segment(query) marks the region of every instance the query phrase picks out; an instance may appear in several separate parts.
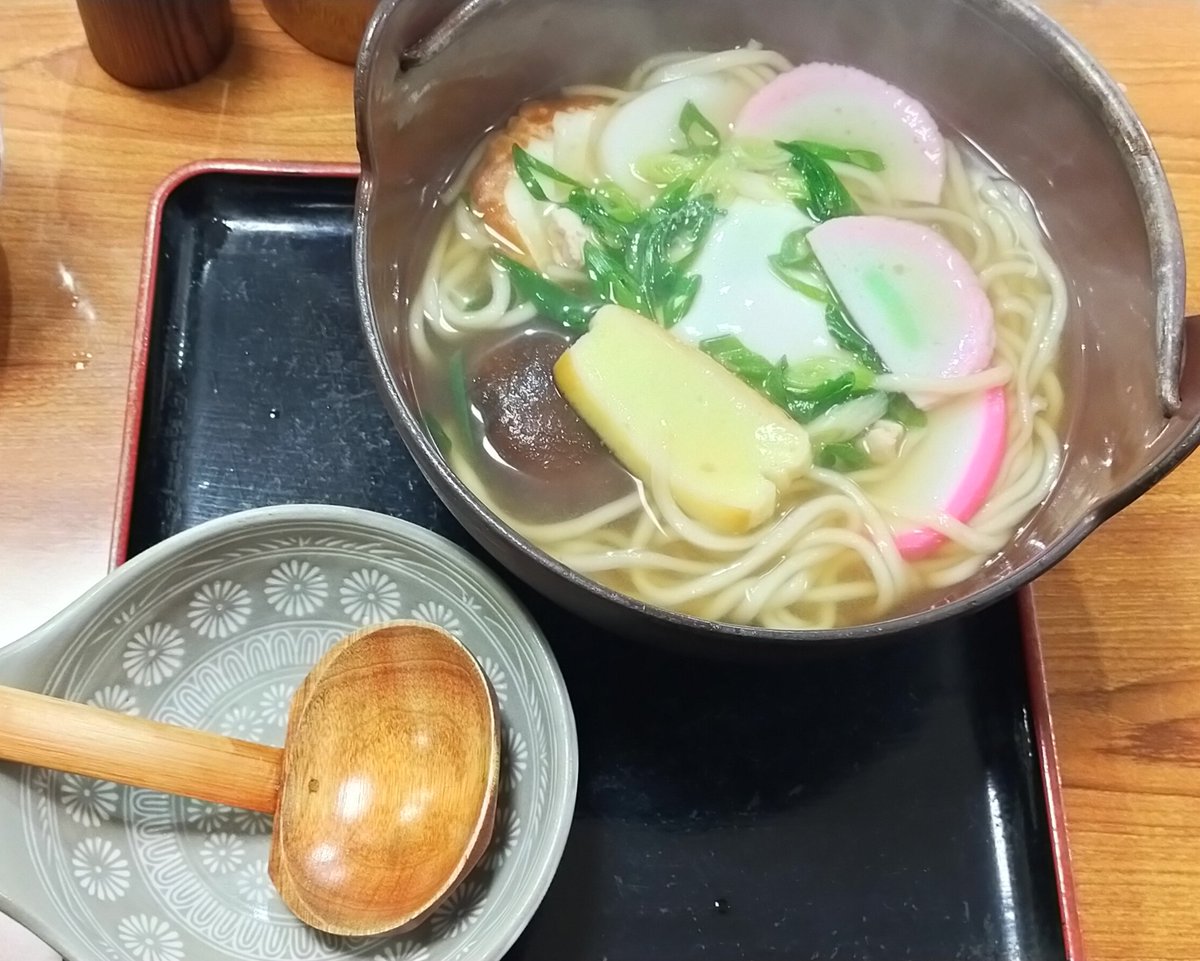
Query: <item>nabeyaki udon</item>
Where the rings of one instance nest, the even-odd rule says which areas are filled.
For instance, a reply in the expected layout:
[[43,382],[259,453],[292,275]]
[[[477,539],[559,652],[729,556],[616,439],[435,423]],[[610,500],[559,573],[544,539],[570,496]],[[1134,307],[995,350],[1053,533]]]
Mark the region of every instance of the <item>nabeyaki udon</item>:
[[[409,328],[423,373],[419,397],[459,476],[521,533],[579,571],[645,601],[710,618],[780,627],[835,626],[878,614],[966,577],[1002,547],[1053,482],[1062,449],[1055,429],[1062,402],[1054,360],[1066,307],[1062,281],[1036,216],[1020,188],[906,91],[860,69],[831,63],[792,64],[780,53],[751,44],[711,54],[678,53],[646,61],[619,87],[586,84],[522,106],[483,142],[430,258]],[[498,392],[487,359],[529,354],[525,338],[541,338],[532,377]],[[565,435],[597,466],[601,484],[545,470]],[[504,450],[543,442],[544,461],[534,473],[505,459]],[[530,404],[533,383],[554,394],[554,404]]]

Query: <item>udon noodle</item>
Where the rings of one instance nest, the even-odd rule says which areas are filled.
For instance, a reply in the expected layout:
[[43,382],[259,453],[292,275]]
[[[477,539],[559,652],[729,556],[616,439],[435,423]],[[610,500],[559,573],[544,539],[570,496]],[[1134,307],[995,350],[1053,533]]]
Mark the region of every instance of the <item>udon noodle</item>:
[[[660,469],[630,492],[552,523],[520,516],[499,504],[473,462],[472,443],[456,436],[447,455],[451,468],[505,523],[560,562],[612,588],[658,606],[714,620],[792,630],[828,628],[882,617],[913,597],[932,597],[971,576],[1000,552],[1049,491],[1060,467],[1061,444],[1056,430],[1064,404],[1055,358],[1068,304],[1064,280],[1048,250],[1036,213],[1023,191],[993,167],[965,141],[946,136],[946,183],[937,205],[895,201],[880,174],[849,164],[830,162],[863,212],[918,222],[936,230],[962,252],[978,276],[995,313],[995,348],[989,366],[963,377],[917,378],[882,372],[876,385],[882,390],[953,396],[1003,386],[1007,400],[1007,442],[997,476],[982,507],[965,523],[944,512],[912,517],[889,499],[888,480],[898,461],[845,473],[816,466],[782,496],[775,514],[759,527],[742,534],[721,533],[685,513]],[[465,182],[480,154],[475,152],[446,192],[445,216],[410,311],[408,329],[414,358],[436,379],[448,350],[480,334],[537,322],[538,308],[518,297],[507,273],[492,258],[498,241],[470,205]],[[588,85],[563,90],[565,96],[592,96],[616,103],[684,76],[728,74],[757,89],[794,66],[782,54],[752,45],[707,55],[676,51],[651,58],[634,69],[623,87]],[[933,554],[912,561],[901,555],[892,532],[901,521],[920,525],[944,535],[945,543]],[[753,196],[765,181],[752,172],[731,180],[733,192]],[[547,272],[555,281],[582,281],[583,271],[562,267]],[[919,431],[908,443],[923,442]]]

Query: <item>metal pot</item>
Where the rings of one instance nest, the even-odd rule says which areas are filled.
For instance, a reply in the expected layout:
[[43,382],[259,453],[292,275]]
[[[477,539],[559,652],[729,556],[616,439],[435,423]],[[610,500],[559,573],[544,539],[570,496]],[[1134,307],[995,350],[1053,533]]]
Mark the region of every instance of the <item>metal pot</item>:
[[[553,600],[615,631],[699,649],[829,647],[914,629],[995,602],[1059,562],[1091,532],[1158,482],[1200,443],[1200,361],[1186,363],[1183,244],[1170,190],[1149,138],[1116,83],[1060,27],[1026,0],[914,0],[897,5],[865,0],[605,0],[474,0],[458,5],[442,0],[392,0],[381,5],[369,27],[357,66],[356,106],[362,173],[357,200],[355,261],[362,320],[383,396],[408,447],[439,496],[470,533],[504,566]],[[416,413],[402,320],[435,227],[434,201],[484,131],[501,122],[524,100],[550,94],[564,85],[624,77],[635,64],[664,49],[729,47],[756,38],[797,62],[819,59],[852,64],[892,80],[927,105],[942,123],[970,138],[1027,190],[1041,212],[1074,300],[1063,339],[1061,370],[1066,396],[1064,465],[1054,489],[999,558],[945,593],[934,606],[870,624],[826,631],[784,632],[710,622],[655,608],[600,586],[534,548],[493,515],[448,468]]]

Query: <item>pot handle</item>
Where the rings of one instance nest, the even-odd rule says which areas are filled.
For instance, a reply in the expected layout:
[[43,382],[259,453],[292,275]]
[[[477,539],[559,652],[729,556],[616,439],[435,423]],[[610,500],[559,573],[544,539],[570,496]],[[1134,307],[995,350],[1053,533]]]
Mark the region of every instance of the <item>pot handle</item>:
[[[365,75],[365,68],[377,58],[380,44],[385,43],[394,48],[399,74],[411,69],[443,50],[463,25],[480,13],[492,7],[506,4],[509,0],[385,0],[376,9],[365,30],[358,63],[358,80],[361,90]],[[402,22],[387,32],[393,36],[381,36],[381,26],[393,16]],[[402,7],[404,14],[393,14],[393,8]]]
[[[1179,412],[1181,405],[1180,387],[1184,357],[1184,343],[1187,327],[1200,321],[1200,315],[1184,316],[1182,308],[1184,293],[1178,273],[1168,278],[1163,276],[1164,271],[1159,269],[1160,292],[1158,303],[1158,330],[1157,389],[1164,416],[1171,418]],[[1178,303],[1179,309],[1173,309],[1174,303]]]
[[1143,209],[1143,216],[1150,249],[1151,278],[1156,295],[1155,299],[1157,344],[1157,391],[1163,416],[1171,420],[1179,413],[1182,405],[1181,383],[1184,378],[1186,330],[1198,318],[1186,316],[1186,262],[1178,211],[1172,199],[1160,161],[1149,144],[1147,134],[1140,128],[1129,132],[1131,142],[1144,141],[1143,149],[1134,149],[1127,163]]
[[402,72],[425,61],[438,53],[449,44],[461,27],[476,16],[490,8],[506,4],[510,0],[466,0],[454,8],[435,26],[414,42],[410,43],[400,54],[399,67]]

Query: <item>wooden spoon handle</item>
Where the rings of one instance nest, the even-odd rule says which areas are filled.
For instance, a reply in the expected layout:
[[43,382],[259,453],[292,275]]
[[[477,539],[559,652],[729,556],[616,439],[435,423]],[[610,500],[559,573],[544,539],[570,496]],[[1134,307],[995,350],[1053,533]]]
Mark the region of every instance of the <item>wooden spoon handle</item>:
[[0,758],[273,814],[276,808],[283,754],[281,749],[137,717],[17,689],[0,687]]

